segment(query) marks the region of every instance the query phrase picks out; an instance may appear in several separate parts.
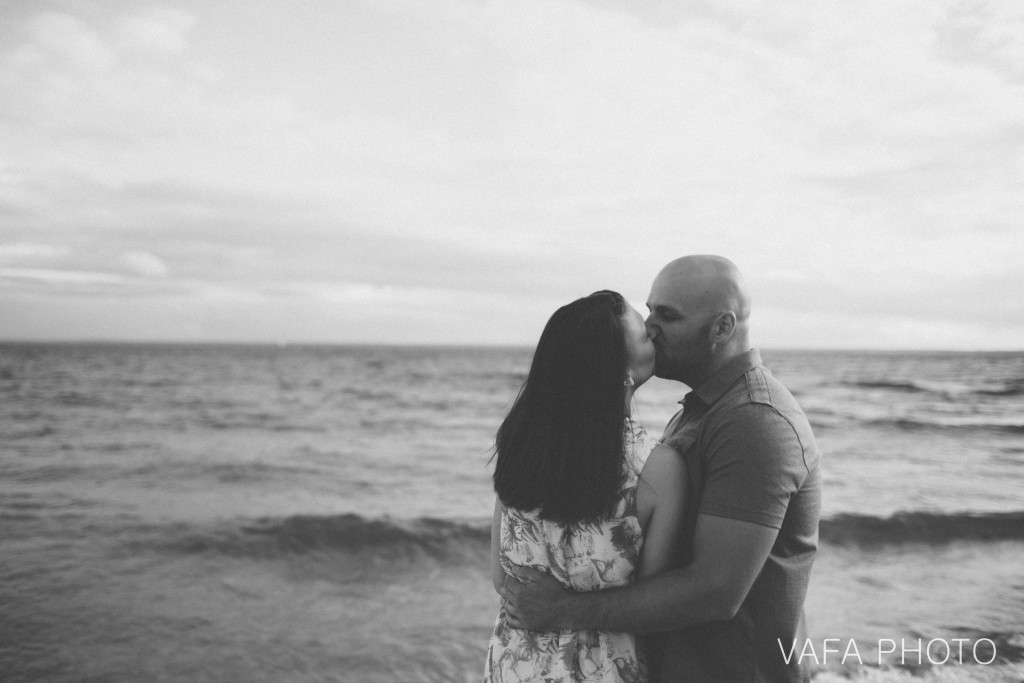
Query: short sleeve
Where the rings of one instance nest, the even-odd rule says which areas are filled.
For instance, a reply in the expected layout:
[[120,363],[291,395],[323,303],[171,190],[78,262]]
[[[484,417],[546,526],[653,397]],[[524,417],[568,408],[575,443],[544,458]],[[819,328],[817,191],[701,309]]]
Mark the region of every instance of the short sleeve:
[[807,475],[802,446],[796,432],[788,420],[769,404],[749,403],[730,410],[717,421],[713,430],[704,435],[704,455],[705,483],[699,509],[703,513],[781,529],[790,499],[803,483]]

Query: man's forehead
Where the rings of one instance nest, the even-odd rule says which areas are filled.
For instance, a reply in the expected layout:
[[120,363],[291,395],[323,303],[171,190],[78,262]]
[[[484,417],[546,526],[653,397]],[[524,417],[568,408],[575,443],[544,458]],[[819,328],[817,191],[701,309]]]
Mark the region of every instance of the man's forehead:
[[700,307],[703,290],[700,284],[684,278],[674,277],[663,277],[659,276],[654,281],[646,304],[651,311],[657,308],[671,309],[678,312]]
[[648,299],[649,303],[656,301],[660,304],[670,304],[678,301],[685,296],[686,283],[682,278],[674,277],[669,274],[662,272],[653,281]]
[[671,290],[659,289],[653,286],[646,303],[648,309],[653,310],[657,308],[670,308],[674,309],[679,307],[681,303],[679,294]]

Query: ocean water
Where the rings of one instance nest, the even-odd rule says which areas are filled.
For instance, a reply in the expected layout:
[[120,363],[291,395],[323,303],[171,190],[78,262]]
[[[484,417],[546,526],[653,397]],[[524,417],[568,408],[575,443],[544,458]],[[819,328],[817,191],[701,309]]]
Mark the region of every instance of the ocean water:
[[[0,681],[477,681],[498,602],[486,575],[492,438],[529,368],[529,349],[0,344]],[[820,549],[806,606],[818,680],[1024,680],[1024,353],[930,354],[763,350],[764,362],[790,387],[808,414],[823,454],[825,493]],[[638,393],[634,415],[657,435],[687,388],[655,379]],[[940,660],[955,638],[966,644],[964,663]],[[919,641],[939,643],[922,655],[913,653]],[[838,643],[839,654],[823,652],[826,638]],[[852,641],[861,658],[842,657]]]

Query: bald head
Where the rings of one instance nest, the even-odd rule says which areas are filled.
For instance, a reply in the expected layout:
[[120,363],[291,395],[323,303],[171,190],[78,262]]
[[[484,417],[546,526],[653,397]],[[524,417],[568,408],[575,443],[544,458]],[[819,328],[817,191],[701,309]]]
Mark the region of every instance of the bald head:
[[654,287],[666,296],[695,313],[713,313],[732,311],[739,323],[746,323],[750,313],[750,301],[743,284],[743,278],[737,266],[731,260],[715,255],[690,255],[675,259],[664,267],[655,278]]

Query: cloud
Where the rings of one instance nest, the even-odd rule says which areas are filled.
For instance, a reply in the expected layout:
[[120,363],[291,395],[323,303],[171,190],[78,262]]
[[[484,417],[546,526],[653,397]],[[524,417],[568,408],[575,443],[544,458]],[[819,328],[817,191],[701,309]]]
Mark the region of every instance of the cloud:
[[0,279],[34,281],[47,284],[66,285],[82,284],[93,285],[123,285],[127,280],[122,276],[109,273],[46,269],[14,268],[0,268]]
[[120,258],[120,262],[124,265],[132,272],[140,276],[157,277],[165,277],[169,274],[169,270],[166,264],[160,259],[151,253],[147,252],[130,252],[123,254]]
[[64,256],[68,253],[67,248],[57,247],[47,244],[23,242],[0,244],[0,264],[29,264],[49,262]]
[[[226,334],[232,301],[257,299],[290,326],[323,335],[326,328],[299,319],[343,310],[348,325],[370,320],[388,340],[445,337],[444,325],[493,339],[497,329],[530,343],[509,319],[544,320],[556,303],[608,286],[642,302],[656,269],[676,255],[698,252],[724,253],[742,265],[766,310],[817,320],[806,344],[833,342],[822,320],[894,321],[877,327],[880,338],[903,343],[895,322],[913,319],[924,331],[965,323],[951,338],[960,344],[974,324],[998,325],[1021,309],[1007,297],[984,297],[986,287],[1002,292],[1022,269],[1024,188],[1024,56],[1020,53],[1021,9],[995,3],[775,3],[728,1],[629,3],[618,0],[532,2],[515,6],[447,0],[429,4],[309,2],[298,12],[272,4],[253,6],[231,1],[215,6],[172,2],[160,7],[54,4],[7,9],[0,35],[0,141],[0,267],[117,276],[119,284],[28,274],[0,279],[0,291],[69,292],[77,285],[94,296],[98,287],[184,309],[191,295]],[[202,320],[192,316],[182,329],[203,330]],[[72,327],[82,322],[61,306]]]
[[27,29],[32,41],[13,54],[11,62],[24,66],[43,65],[51,61],[64,64],[72,70],[82,73],[92,73],[105,70],[112,66],[116,57],[99,34],[78,18],[69,14],[56,12],[42,12],[28,22]]
[[188,45],[188,33],[196,23],[196,19],[193,15],[179,10],[167,8],[151,8],[140,13],[118,17],[114,22],[113,35],[116,42],[123,50],[147,53],[163,58],[173,57],[184,52]]

